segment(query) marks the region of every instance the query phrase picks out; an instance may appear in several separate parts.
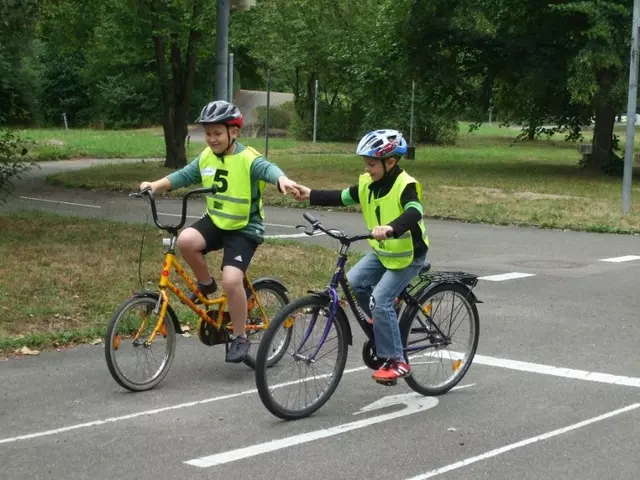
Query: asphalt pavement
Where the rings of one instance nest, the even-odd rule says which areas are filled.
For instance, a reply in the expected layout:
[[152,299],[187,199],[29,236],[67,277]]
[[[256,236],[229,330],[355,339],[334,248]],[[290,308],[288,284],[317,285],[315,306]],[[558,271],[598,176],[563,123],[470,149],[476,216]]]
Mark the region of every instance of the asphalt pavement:
[[[470,479],[638,479],[637,452],[640,433],[640,364],[637,290],[640,270],[640,247],[636,236],[572,232],[427,220],[431,242],[430,259],[435,270],[464,270],[482,277],[474,292],[484,303],[479,305],[481,328],[477,357],[458,388],[439,398],[417,397],[402,381],[396,388],[374,384],[359,355],[364,336],[358,333],[350,350],[346,374],[332,399],[312,417],[294,422],[279,421],[264,408],[256,393],[253,371],[243,365],[224,364],[224,347],[204,347],[196,337],[180,338],[172,370],[155,390],[134,394],[125,391],[112,380],[105,365],[103,345],[91,345],[0,361],[0,479],[180,479],[209,478],[281,479],[372,478],[405,480],[423,478]],[[17,184],[15,194],[0,211],[28,209],[144,223],[148,204],[125,194],[66,190],[45,185],[42,175],[63,168],[84,168],[91,160],[46,163]],[[301,209],[266,208],[267,235],[307,243],[334,244],[327,236],[307,237],[294,227],[303,222]],[[359,214],[316,211],[325,225],[355,233],[365,230]],[[180,201],[165,199],[158,205],[166,220],[177,217]],[[196,218],[202,211],[202,199],[190,203],[189,214]]]

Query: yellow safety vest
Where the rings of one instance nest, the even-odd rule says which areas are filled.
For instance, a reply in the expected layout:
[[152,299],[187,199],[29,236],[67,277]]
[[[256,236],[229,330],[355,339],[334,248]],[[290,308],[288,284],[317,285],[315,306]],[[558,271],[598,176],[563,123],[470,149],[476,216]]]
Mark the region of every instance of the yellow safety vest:
[[[422,200],[422,188],[419,182],[403,171],[396,179],[391,189],[384,197],[373,199],[369,187],[373,182],[369,174],[362,174],[359,178],[359,198],[366,225],[369,230],[373,230],[377,226],[384,226],[399,217],[404,211],[401,201],[401,196],[404,189],[409,183],[415,183],[418,198]],[[391,237],[383,241],[369,240],[370,245],[384,266],[390,269],[401,269],[406,267],[414,260],[414,247],[411,232],[407,231],[399,238]],[[419,225],[426,245],[429,246],[429,241],[423,220],[421,218]]]
[[[200,155],[199,166],[203,187],[209,187],[215,184],[219,187],[217,193],[213,195],[207,195],[207,212],[216,226],[221,229],[228,230],[239,230],[246,226],[249,221],[251,206],[251,166],[254,160],[261,155],[251,147],[247,147],[239,153],[224,156],[224,162],[218,158],[208,146]],[[262,193],[266,185],[265,181],[259,181],[259,211],[262,218],[264,218],[262,199]]]

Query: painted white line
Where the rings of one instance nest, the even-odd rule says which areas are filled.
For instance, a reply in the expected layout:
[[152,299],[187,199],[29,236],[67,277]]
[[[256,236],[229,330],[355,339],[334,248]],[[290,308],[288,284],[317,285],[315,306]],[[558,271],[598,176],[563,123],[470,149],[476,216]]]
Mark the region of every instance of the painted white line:
[[[498,367],[527,372],[594,382],[624,386],[640,387],[640,378],[614,375],[603,373],[585,371],[533,363],[486,356],[476,354],[472,363],[488,366]],[[256,388],[238,393],[196,401],[150,410],[135,413],[118,417],[114,417],[81,424],[73,425],[56,429],[7,438],[0,438],[0,444],[8,443],[62,433],[73,430],[92,427],[134,418],[162,413],[166,411],[181,409],[257,393]],[[344,374],[367,370],[365,366],[345,370]],[[448,352],[452,358],[463,357],[459,352]],[[282,387],[296,382],[289,382],[277,385],[277,387]],[[414,355],[413,358],[430,355]],[[315,377],[310,377],[304,380],[310,380]]]
[[[265,235],[264,238],[266,239],[271,238],[275,239],[298,238],[303,238],[309,236],[304,233],[299,233],[297,234],[285,234]],[[278,224],[265,223],[264,225],[269,226],[285,228],[296,228],[295,226]],[[158,213],[158,215],[163,215],[175,217],[181,217],[181,214],[162,213]],[[187,218],[198,219],[202,216],[191,216],[187,215]],[[315,236],[324,235],[324,232],[318,232],[311,236]]]
[[510,280],[535,276],[535,274],[514,272],[510,273],[479,277],[480,280],[495,281],[503,281]]
[[466,459],[431,471],[424,474],[409,478],[408,480],[423,480],[437,476],[496,456],[509,451],[513,450],[572,431],[626,412],[634,410],[640,407],[640,403],[636,403],[625,407],[566,427],[565,427],[540,435],[533,437],[492,450],[483,454]]
[[[635,387],[640,388],[640,378],[624,376],[559,367],[522,361],[513,360],[493,357],[476,354],[473,359],[473,364],[510,369],[525,372],[593,382],[615,385]],[[443,357],[443,350],[436,353],[419,354],[411,357],[411,359],[416,358],[434,357],[439,358]],[[458,359],[462,359],[465,355],[461,352],[447,351],[446,357],[452,360]],[[411,361],[412,365],[418,363]]]
[[264,236],[264,238],[282,239],[285,238],[295,238],[312,237],[324,235],[326,234],[323,232],[317,232],[312,235],[308,235],[304,233],[292,234],[267,235]]
[[19,196],[19,198],[24,199],[43,202],[61,204],[91,208],[101,209],[102,207],[100,206],[87,204],[83,204],[61,201],[38,198],[23,196]]
[[[264,225],[267,226],[283,228],[289,228],[294,229],[297,227],[292,225],[279,224],[267,223],[265,221]],[[176,214],[166,213],[159,212],[158,215],[163,215],[177,217],[181,217],[181,215],[180,214]],[[203,216],[193,216],[187,215],[186,218],[194,219],[198,219],[202,217]]]
[[196,467],[205,468],[232,462],[298,445],[341,434],[368,426],[417,413],[433,408],[439,403],[438,399],[434,397],[426,397],[416,393],[409,393],[384,397],[373,403],[362,408],[358,413],[366,412],[401,404],[405,405],[404,409],[327,428],[278,439],[267,442],[194,459],[183,462]]
[[297,227],[293,225],[278,224],[268,223],[265,222],[264,225],[268,226],[284,228],[290,228],[294,229]]
[[520,371],[581,380],[609,384],[636,387],[640,387],[640,378],[614,375],[603,373],[593,372],[533,363],[492,357],[481,355],[474,355],[473,363],[481,364],[487,366],[500,367]]
[[628,255],[626,256],[616,257],[598,260],[598,261],[603,262],[619,263],[624,262],[632,261],[640,259],[640,256],[632,255]]
[[[181,214],[175,214],[158,212],[158,216],[163,215],[168,216],[181,218]],[[202,215],[198,216],[186,215],[186,218],[191,219],[198,219],[202,218]]]
[[[246,395],[257,393],[257,389],[252,389],[237,393],[190,402],[180,404],[151,410],[144,411],[118,417],[113,417],[81,424],[78,424],[51,430],[22,435],[8,438],[0,439],[0,444],[16,442],[17,441],[53,435],[79,429],[93,427],[125,420],[129,420],[137,417],[154,415],[168,411],[191,407],[214,402],[226,400]],[[365,366],[345,370],[344,374],[350,373],[367,369]],[[273,386],[276,388],[288,385],[296,382],[289,382]],[[310,377],[307,379],[303,379],[302,381],[314,379]]]

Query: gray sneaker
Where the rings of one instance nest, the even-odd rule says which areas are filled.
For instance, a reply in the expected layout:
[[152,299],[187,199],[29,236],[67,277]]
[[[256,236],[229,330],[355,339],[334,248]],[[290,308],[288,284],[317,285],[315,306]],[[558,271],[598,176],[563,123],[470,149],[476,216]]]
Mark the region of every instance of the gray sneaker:
[[226,355],[225,361],[231,363],[240,363],[244,361],[246,357],[250,347],[251,343],[247,338],[239,337],[235,337],[232,341],[229,349]]

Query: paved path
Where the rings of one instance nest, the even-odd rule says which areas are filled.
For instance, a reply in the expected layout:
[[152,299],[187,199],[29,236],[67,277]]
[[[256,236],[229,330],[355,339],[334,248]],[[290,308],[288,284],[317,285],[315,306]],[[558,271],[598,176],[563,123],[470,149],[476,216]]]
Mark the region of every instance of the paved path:
[[[243,365],[224,364],[224,348],[202,346],[195,337],[181,338],[172,371],[154,391],[130,395],[115,384],[105,368],[102,346],[84,346],[57,353],[0,361],[0,477],[4,479],[44,478],[49,479],[227,479],[424,478],[469,479],[634,479],[638,477],[637,440],[640,434],[640,364],[637,290],[640,261],[640,245],[637,237],[428,221],[432,244],[430,257],[435,269],[464,269],[484,277],[475,291],[480,299],[481,330],[478,356],[460,388],[436,399],[423,399],[422,411],[374,424],[376,417],[417,406],[406,384],[391,389],[372,382],[360,359],[361,333],[350,351],[347,373],[333,398],[315,416],[296,422],[280,422],[265,410],[255,392],[253,372]],[[147,204],[119,193],[75,192],[45,186],[37,175],[19,185],[16,193],[3,210],[37,209],[87,217],[111,218],[129,222],[145,221]],[[302,222],[302,210],[267,208],[268,235],[297,235],[294,225]],[[358,215],[323,211],[320,216],[324,224],[356,233],[364,228]],[[304,443],[298,435],[347,424],[369,418],[363,427]],[[386,396],[407,394],[385,408],[353,415]],[[230,451],[217,465],[198,467],[186,462]],[[176,200],[163,200],[159,211],[174,215],[180,210]],[[292,237],[296,241],[332,244],[326,237]],[[265,453],[264,443],[280,439],[278,450]],[[251,446],[250,457],[237,461],[238,449]],[[195,200],[189,212],[198,216],[202,205]],[[46,169],[69,167],[70,163],[46,165]]]

